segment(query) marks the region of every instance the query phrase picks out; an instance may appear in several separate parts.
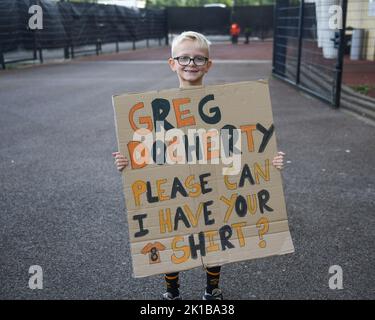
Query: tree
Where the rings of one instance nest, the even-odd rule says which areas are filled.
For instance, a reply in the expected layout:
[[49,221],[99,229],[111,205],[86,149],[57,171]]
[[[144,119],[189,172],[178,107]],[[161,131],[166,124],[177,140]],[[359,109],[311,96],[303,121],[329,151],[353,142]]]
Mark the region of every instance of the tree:
[[271,5],[275,4],[275,0],[237,0],[235,1],[237,6],[252,5]]
[[147,0],[146,3],[146,7],[153,7],[157,8],[174,6],[175,7],[179,7],[184,5],[184,0]]

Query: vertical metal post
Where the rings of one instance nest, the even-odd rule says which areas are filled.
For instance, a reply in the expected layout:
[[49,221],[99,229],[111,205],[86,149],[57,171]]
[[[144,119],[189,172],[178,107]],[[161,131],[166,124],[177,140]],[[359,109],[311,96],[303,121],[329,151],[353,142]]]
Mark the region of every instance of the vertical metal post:
[[4,71],[6,68],[5,61],[4,59],[4,55],[1,49],[0,51],[0,62],[3,69]]
[[232,0],[231,15],[230,20],[230,24],[235,23],[233,22],[238,22],[233,18],[235,18],[235,14],[236,0]]
[[300,81],[300,68],[301,64],[302,46],[303,35],[304,17],[304,0],[300,0],[300,4],[299,21],[299,25],[298,44],[298,56],[296,72],[296,82],[295,80],[296,85],[299,85]]
[[[35,46],[34,57],[35,61],[37,58],[37,54],[36,50],[37,50],[39,54],[39,58],[41,65],[43,62],[43,55],[41,45],[39,41],[39,37],[38,36],[39,32],[37,28],[34,32],[35,32]],[[36,5],[41,6],[40,0],[36,0],[35,3]]]
[[33,41],[34,39],[33,44],[33,60],[37,60],[37,41],[36,30],[33,30]]
[[102,49],[102,33],[101,29],[102,30],[100,26],[99,25],[100,31],[100,38],[97,38],[96,43],[96,54],[97,56],[101,53]]
[[146,20],[147,32],[146,47],[149,48],[149,42],[150,26],[150,17],[148,9],[147,8],[145,9],[146,13]]
[[335,109],[340,107],[341,91],[342,82],[343,66],[345,43],[345,33],[346,25],[347,11],[347,7],[348,1],[346,0],[342,0],[341,4],[342,4],[342,27],[339,32],[339,45],[337,62],[335,67],[336,75],[335,82],[334,101],[334,105]]
[[164,14],[165,18],[165,22],[164,20],[165,26],[164,24],[165,31],[164,29],[165,35],[165,45],[168,46],[169,44],[169,25],[168,18],[169,12],[168,8],[165,8],[164,10],[165,16]]
[[[70,58],[69,51],[69,45],[67,42],[67,44],[64,48],[64,59],[68,59]],[[64,2],[67,0],[60,0],[60,2]],[[67,2],[69,2],[68,0]]]
[[64,59],[69,59],[69,47],[64,47]]
[[38,48],[39,54],[39,59],[41,64],[43,64],[44,61],[43,56],[42,48]]
[[277,17],[278,1],[275,1],[274,8],[273,27],[273,55],[272,70],[273,74],[275,71],[276,65],[275,67],[276,61],[276,53],[277,35]]
[[120,52],[119,51],[119,43],[120,42],[116,41],[116,53]]

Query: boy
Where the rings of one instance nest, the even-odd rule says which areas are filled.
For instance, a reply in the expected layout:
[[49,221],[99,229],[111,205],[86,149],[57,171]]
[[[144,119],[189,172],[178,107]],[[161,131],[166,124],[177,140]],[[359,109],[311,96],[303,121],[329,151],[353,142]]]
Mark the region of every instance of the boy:
[[[180,88],[183,88],[202,85],[204,76],[212,66],[212,62],[209,57],[209,50],[210,42],[200,33],[190,31],[183,33],[174,39],[172,46],[172,56],[168,61],[170,67],[178,76]],[[203,296],[203,300],[222,300],[223,296],[219,286],[220,271],[221,266],[206,268],[207,278],[207,284],[205,292]],[[179,273],[171,273],[165,275],[165,279],[167,290],[163,295],[163,300],[182,300],[179,291]],[[120,172],[129,164],[129,160],[118,152],[114,152],[115,164]],[[278,155],[273,160],[273,165],[278,169],[282,169],[284,153],[278,151]]]

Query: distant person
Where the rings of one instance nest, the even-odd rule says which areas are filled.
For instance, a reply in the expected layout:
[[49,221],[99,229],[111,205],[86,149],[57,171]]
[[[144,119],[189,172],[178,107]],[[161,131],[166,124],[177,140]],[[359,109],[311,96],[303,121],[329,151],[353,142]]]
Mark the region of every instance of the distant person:
[[[189,31],[184,32],[174,39],[172,46],[172,57],[169,58],[168,62],[172,71],[176,72],[179,82],[180,88],[186,88],[203,85],[203,78],[211,67],[212,61],[209,56],[209,49],[210,43],[203,34],[195,32]],[[206,267],[206,275],[207,279],[205,291],[203,295],[203,300],[223,300],[223,296],[219,284],[221,266],[214,266],[212,267]],[[165,282],[167,290],[162,296],[163,300],[181,300],[179,280],[179,272],[165,274]],[[120,172],[129,165],[129,160],[124,156],[118,152],[114,152],[115,164]],[[274,157],[272,163],[278,170],[283,168],[284,153],[278,151],[278,155]]]
[[236,23],[234,23],[231,25],[230,32],[232,44],[237,44],[238,42],[238,38],[241,30],[239,25]]

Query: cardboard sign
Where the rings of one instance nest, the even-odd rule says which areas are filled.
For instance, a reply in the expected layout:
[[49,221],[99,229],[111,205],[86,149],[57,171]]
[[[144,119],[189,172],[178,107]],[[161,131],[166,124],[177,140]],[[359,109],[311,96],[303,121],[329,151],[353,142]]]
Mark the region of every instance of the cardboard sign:
[[119,150],[131,162],[122,174],[126,205],[134,276],[139,277],[180,271],[204,265],[209,267],[245,260],[294,252],[288,224],[280,172],[272,165],[272,160],[277,153],[276,141],[268,85],[264,80],[184,89],[178,89],[114,96],[113,101]]

